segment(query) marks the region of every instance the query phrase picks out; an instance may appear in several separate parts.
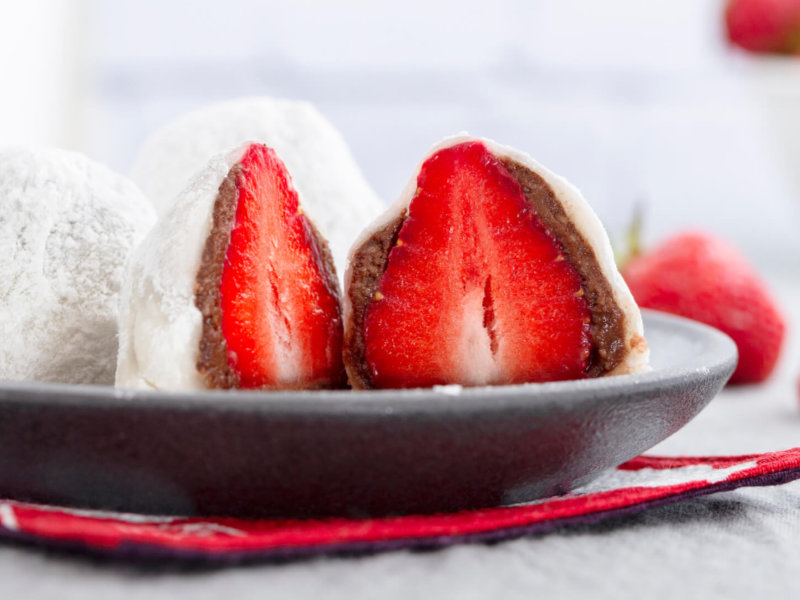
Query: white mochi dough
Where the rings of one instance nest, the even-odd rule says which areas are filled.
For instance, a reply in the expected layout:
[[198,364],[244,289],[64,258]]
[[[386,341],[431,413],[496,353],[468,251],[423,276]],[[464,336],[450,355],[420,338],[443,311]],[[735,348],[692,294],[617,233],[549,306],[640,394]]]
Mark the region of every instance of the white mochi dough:
[[219,188],[233,166],[240,162],[247,146],[241,146],[230,152],[214,157],[190,182],[132,255],[125,275],[121,298],[119,318],[119,352],[116,377],[116,386],[133,389],[200,390],[206,387],[196,368],[202,329],[202,314],[195,304],[195,284],[205,244],[212,227],[214,206]]
[[132,182],[78,153],[52,149],[11,148],[0,152],[0,378],[43,382],[113,384],[117,346],[117,309],[124,265],[130,252],[155,222],[155,214],[146,198]]
[[295,186],[323,236],[328,240],[340,279],[345,269],[347,253],[352,242],[366,225],[381,213],[385,207],[365,180],[340,133],[310,103],[259,97],[229,101],[195,111],[178,118],[157,131],[143,146],[132,170],[132,176],[151,200],[160,216],[165,214],[192,177],[204,167],[212,157],[247,141],[261,142],[274,149],[287,166]]

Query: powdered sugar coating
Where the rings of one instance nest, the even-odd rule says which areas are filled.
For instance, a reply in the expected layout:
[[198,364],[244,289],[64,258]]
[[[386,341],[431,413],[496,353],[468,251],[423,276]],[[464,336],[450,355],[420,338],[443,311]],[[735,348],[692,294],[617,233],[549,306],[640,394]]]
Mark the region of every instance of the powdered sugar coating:
[[198,390],[206,387],[199,375],[196,366],[202,329],[202,315],[195,305],[195,285],[204,247],[212,226],[214,205],[220,185],[234,165],[241,161],[247,146],[241,146],[232,151],[215,157],[193,178],[131,257],[123,285],[119,317],[119,348],[116,381],[118,387],[171,390]]
[[[511,147],[502,145],[488,139],[459,134],[445,139],[433,146],[423,158],[397,199],[388,209],[360,234],[351,248],[351,254],[359,249],[372,235],[397,219],[409,206],[416,192],[418,175],[424,163],[438,151],[466,142],[479,141],[497,158],[509,158],[536,173],[547,182],[567,216],[581,236],[593,250],[603,276],[609,283],[616,303],[623,313],[623,341],[628,351],[624,358],[608,375],[615,375],[641,372],[649,370],[649,350],[644,339],[643,325],[640,311],[616,266],[609,238],[600,220],[575,186],[537,162],[529,155]],[[345,275],[345,291],[343,295],[343,311],[345,327],[352,326],[352,305],[350,301],[349,290],[352,274],[349,266]]]
[[159,215],[164,215],[192,176],[205,166],[211,157],[247,141],[261,142],[274,149],[284,162],[292,176],[294,184],[323,236],[328,240],[340,278],[345,268],[348,249],[361,230],[385,208],[363,177],[340,133],[310,103],[259,97],[229,101],[195,111],[170,122],[152,136],[142,147],[131,174],[154,204]]
[[148,201],[133,183],[80,154],[52,149],[10,148],[0,153],[0,321],[0,378],[49,382],[113,384],[117,341],[117,307],[124,264],[130,252],[154,223],[155,215]]

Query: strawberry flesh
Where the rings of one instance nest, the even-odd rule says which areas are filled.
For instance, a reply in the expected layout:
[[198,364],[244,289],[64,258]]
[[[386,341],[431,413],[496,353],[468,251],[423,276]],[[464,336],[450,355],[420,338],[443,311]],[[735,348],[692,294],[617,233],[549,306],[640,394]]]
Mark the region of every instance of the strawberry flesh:
[[341,356],[342,322],[338,293],[327,270],[318,238],[301,209],[287,169],[272,149],[253,143],[244,154],[236,180],[237,205],[220,284],[221,327],[228,351],[228,364],[239,377],[239,388],[260,388],[325,387],[342,383],[343,369]]
[[375,387],[418,387],[453,383],[465,385],[503,384],[583,378],[591,355],[590,313],[578,271],[565,257],[560,243],[545,229],[517,181],[482,142],[467,142],[438,151],[423,164],[417,180],[418,187],[382,276],[364,317],[365,356]]

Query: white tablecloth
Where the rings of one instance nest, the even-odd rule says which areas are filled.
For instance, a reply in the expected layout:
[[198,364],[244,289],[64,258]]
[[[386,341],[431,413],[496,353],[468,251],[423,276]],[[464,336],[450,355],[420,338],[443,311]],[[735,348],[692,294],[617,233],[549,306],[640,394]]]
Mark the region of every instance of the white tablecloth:
[[[722,597],[728,598],[797,597],[800,584],[800,480],[780,487],[744,489],[705,497],[590,526],[566,528],[554,533],[490,545],[462,545],[439,551],[415,552],[404,551],[356,558],[324,558],[284,564],[264,564],[212,569],[169,566],[159,568],[93,559],[11,544],[0,544],[0,599],[165,598],[336,598],[512,598],[555,597],[631,598]],[[800,371],[800,283],[777,279],[775,289],[793,318],[789,342],[778,372],[768,385],[726,389],[693,422],[651,451],[654,455],[741,454],[800,446],[800,410],[798,406],[797,376]]]

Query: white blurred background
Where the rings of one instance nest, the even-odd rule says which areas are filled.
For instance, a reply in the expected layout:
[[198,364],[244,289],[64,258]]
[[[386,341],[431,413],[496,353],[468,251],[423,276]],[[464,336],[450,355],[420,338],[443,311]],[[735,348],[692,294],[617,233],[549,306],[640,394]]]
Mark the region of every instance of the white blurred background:
[[427,148],[444,135],[465,131],[519,147],[579,186],[614,236],[620,236],[637,202],[645,206],[645,237],[653,241],[678,228],[693,226],[711,229],[734,241],[763,270],[800,277],[800,59],[754,57],[730,48],[723,37],[721,0],[527,0],[281,1],[140,0],[134,3],[69,0],[3,1],[0,5],[0,145],[19,143],[54,145],[80,150],[125,173],[143,140],[162,123],[188,110],[220,99],[259,94],[311,100],[341,129],[369,180],[386,202],[393,200]]

